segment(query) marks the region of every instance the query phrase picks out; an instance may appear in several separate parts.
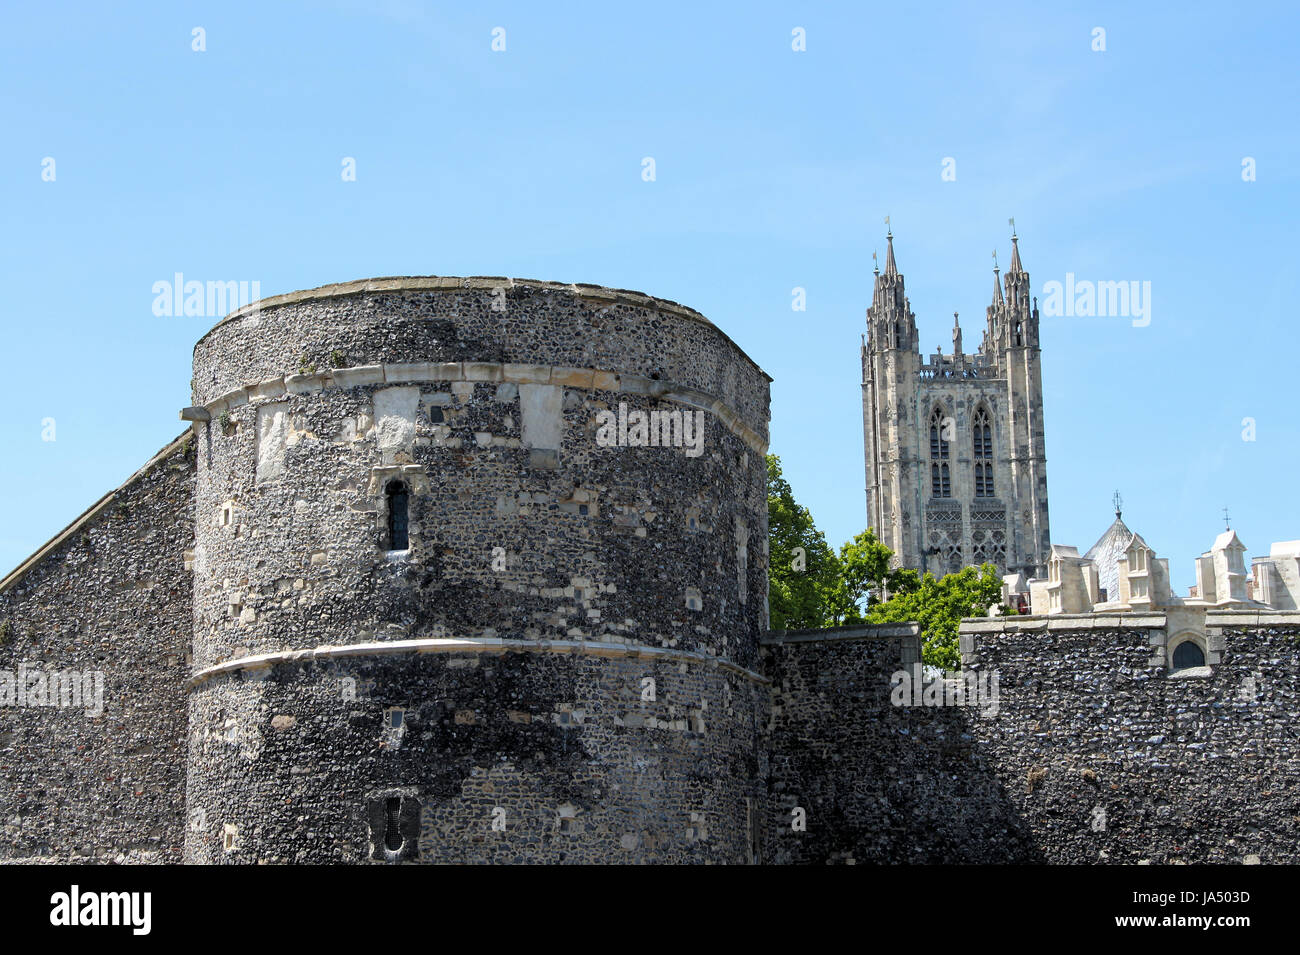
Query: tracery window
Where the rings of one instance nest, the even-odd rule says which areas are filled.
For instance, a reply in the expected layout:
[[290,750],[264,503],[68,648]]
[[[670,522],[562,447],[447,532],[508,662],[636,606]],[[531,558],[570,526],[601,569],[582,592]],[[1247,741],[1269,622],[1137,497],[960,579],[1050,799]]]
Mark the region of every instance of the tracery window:
[[985,408],[980,408],[976,413],[972,429],[972,436],[974,464],[975,497],[991,497],[995,495],[993,453],[989,415]]
[[930,417],[930,454],[932,462],[931,472],[932,484],[931,497],[951,498],[951,484],[948,460],[950,456],[950,444],[944,433],[945,417],[941,408],[936,408]]

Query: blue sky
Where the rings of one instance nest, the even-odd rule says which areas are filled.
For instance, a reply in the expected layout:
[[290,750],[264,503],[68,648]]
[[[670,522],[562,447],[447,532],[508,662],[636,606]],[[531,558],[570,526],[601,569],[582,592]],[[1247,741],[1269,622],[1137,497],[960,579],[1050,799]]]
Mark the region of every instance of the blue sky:
[[[834,545],[864,528],[859,342],[870,297],[871,261],[890,215],[925,354],[949,346],[952,311],[962,312],[968,350],[976,345],[992,285],[990,251],[1009,260],[1008,217],[1014,215],[1035,292],[1073,272],[1079,279],[1151,282],[1151,324],[1120,317],[1043,318],[1042,334],[1052,538],[1087,548],[1109,525],[1111,491],[1123,491],[1126,519],[1170,564],[1178,588],[1193,582],[1192,561],[1222,528],[1223,506],[1253,555],[1299,535],[1296,300],[1300,74],[1293,63],[1300,15],[1278,3],[1232,12],[1220,5],[1042,4],[778,4],[474,4],[468,10],[415,2],[225,3],[9,5],[0,22],[0,183],[5,373],[0,379],[5,466],[0,474],[0,574],[9,570],[182,430],[176,411],[188,403],[192,344],[216,319],[154,315],[152,285],[181,271],[188,279],[258,281],[264,295],[363,277],[395,274],[506,275],[625,286],[690,305],[714,320],[772,376],[772,443],[797,494]],[[807,312],[791,312],[793,287],[807,289]],[[356,182],[341,180],[343,157],[356,158]],[[807,51],[791,50],[793,28],[806,30]],[[642,158],[654,157],[657,180],[642,181]],[[505,28],[506,50],[492,51],[492,28]],[[44,418],[56,419],[56,441],[42,441]],[[1256,181],[1242,181],[1243,158],[1255,159]],[[1093,51],[1093,28],[1105,28],[1106,51]],[[955,159],[956,180],[941,179],[943,158]],[[206,51],[193,51],[193,28],[203,28]],[[44,158],[54,158],[55,181],[42,180]]]

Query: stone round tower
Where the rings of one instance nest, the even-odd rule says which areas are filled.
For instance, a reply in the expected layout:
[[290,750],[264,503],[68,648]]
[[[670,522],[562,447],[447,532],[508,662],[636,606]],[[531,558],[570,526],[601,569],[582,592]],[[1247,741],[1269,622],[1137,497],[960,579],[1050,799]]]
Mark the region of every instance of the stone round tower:
[[509,279],[431,277],[368,280],[265,299],[229,315],[197,343],[192,399],[198,456],[186,859],[195,862],[747,862],[756,851],[764,684],[755,670],[760,631],[767,626],[766,466],[769,379],[725,334],[692,309],[624,290]]

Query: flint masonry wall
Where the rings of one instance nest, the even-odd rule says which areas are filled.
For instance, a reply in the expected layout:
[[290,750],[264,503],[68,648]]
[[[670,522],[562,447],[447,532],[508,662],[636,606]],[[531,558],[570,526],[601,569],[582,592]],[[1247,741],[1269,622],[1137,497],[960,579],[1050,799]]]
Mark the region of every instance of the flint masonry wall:
[[[774,634],[763,643],[764,670],[772,679],[772,716],[766,741],[770,773],[764,860],[770,864],[1043,862],[1032,832],[1021,822],[990,753],[982,747],[970,714],[963,710],[891,705],[891,675],[920,662],[919,628],[913,624]],[[795,831],[795,810],[802,810],[805,831]]]
[[[195,426],[199,449],[188,790],[191,861],[749,861],[759,810],[757,742],[766,683],[756,671],[758,634],[765,625],[767,377],[723,334],[693,311],[633,293],[503,279],[372,280],[266,300],[221,322],[195,348]],[[621,404],[631,410],[697,413],[705,428],[701,455],[678,447],[604,447],[597,442],[596,416]],[[389,550],[387,484],[401,480],[410,490],[409,550]]]
[[[910,638],[775,638],[763,648],[773,682],[768,862],[907,861],[1102,863],[1300,862],[1300,745],[1294,723],[1300,616],[1293,614],[1209,614],[1206,632],[1213,665],[1196,673],[1170,674],[1163,649],[1172,628],[1164,614],[1001,619],[963,623],[963,655],[966,672],[998,674],[997,713],[983,716],[979,707],[892,706],[891,675],[911,664],[917,653]],[[807,812],[807,832],[793,832],[791,811],[797,804]]]
[[[93,862],[179,862],[183,845],[186,697],[192,612],[191,583],[184,556],[192,535],[194,444],[188,433],[166,447],[121,487],[104,497],[35,555],[0,582],[0,787],[0,861]],[[80,676],[81,705],[75,705],[71,683],[59,706],[43,705],[53,673]],[[25,705],[20,705],[15,681],[21,678]],[[97,687],[102,685],[102,714],[95,700]]]
[[1036,834],[1036,842],[1050,862],[1222,862],[1296,863],[1300,858],[1300,738],[1295,727],[1300,614],[1241,614],[1210,612],[1205,619],[1210,669],[1170,673],[1164,647],[1184,626],[1178,614],[1088,615],[975,622],[964,625],[967,666],[999,670],[1002,701],[999,717],[974,724],[1020,814]]

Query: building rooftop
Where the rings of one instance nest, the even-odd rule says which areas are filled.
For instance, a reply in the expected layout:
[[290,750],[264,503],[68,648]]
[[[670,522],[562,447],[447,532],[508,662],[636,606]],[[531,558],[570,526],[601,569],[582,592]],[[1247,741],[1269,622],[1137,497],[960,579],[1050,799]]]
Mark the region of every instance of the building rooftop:
[[1118,560],[1123,557],[1135,534],[1123,523],[1121,515],[1117,512],[1115,520],[1096,543],[1086,552],[1085,557],[1095,562],[1098,574],[1098,586],[1105,590],[1108,599],[1112,600],[1118,597]]

